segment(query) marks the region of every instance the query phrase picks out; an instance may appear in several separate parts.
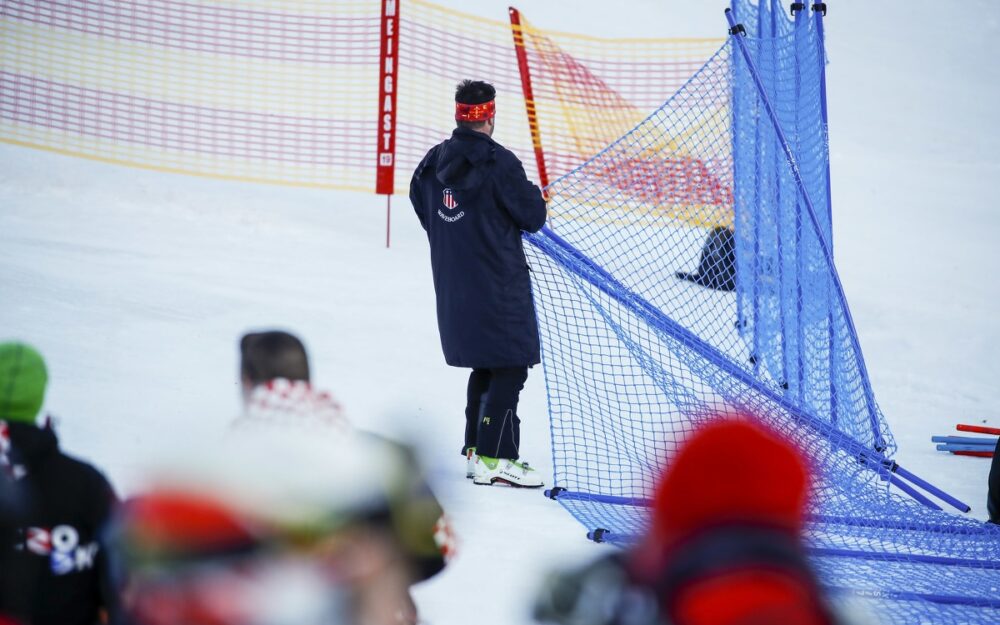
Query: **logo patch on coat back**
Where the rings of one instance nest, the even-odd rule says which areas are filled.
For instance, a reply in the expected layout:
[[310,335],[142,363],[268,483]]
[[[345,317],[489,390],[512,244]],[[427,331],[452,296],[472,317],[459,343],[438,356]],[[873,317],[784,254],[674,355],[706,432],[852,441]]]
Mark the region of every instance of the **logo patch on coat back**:
[[[442,201],[443,207],[449,211],[455,211],[458,207],[458,203],[451,188],[445,188],[443,191]],[[447,214],[443,209],[438,209],[438,214],[440,218],[449,223],[457,221],[464,216],[464,211],[459,212],[456,214]]]
[[16,547],[20,549],[25,549],[30,553],[48,558],[51,572],[56,576],[89,570],[94,567],[99,548],[97,541],[85,543],[81,542],[79,530],[70,525],[63,524],[51,528],[31,526],[23,529],[23,544]]

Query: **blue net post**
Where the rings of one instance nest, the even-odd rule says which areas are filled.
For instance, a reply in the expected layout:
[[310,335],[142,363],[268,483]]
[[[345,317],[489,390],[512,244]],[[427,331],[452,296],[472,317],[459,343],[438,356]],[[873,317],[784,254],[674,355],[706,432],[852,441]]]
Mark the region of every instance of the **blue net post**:
[[[816,2],[811,7],[817,35],[817,40],[820,83],[820,104],[822,124],[823,139],[827,148],[825,152],[826,164],[826,189],[828,229],[827,234],[831,257],[833,253],[832,202],[830,161],[829,150],[829,127],[826,82],[826,61],[824,19],[826,12],[826,3]],[[834,371],[835,363],[834,355],[837,337],[834,319],[831,311],[829,318],[830,371]],[[831,415],[832,422],[836,423],[838,411],[836,385],[831,379],[830,391]]]
[[[782,180],[780,174],[781,161],[777,150],[772,150],[772,162],[771,169],[774,173],[774,200],[777,246],[779,321],[779,329],[781,356],[781,372],[779,383],[787,390],[791,385],[790,375],[791,369],[788,337],[791,335],[788,318],[789,314],[787,293],[789,278],[786,272],[786,255],[788,251],[786,243],[788,221],[782,195]],[[772,0],[768,16],[769,38],[774,39],[778,34],[778,18],[784,19],[780,9],[775,10],[773,6],[781,0]],[[778,83],[782,78],[782,66],[777,45],[771,48],[771,74],[776,88]]]
[[[761,246],[763,213],[764,202],[762,196],[764,186],[759,182],[770,173],[762,168],[760,157],[754,159],[755,175],[756,184],[754,194],[754,204],[757,214],[754,218],[754,273],[752,277],[754,293],[754,363],[755,373],[759,378],[761,365],[765,357],[762,342],[763,338],[763,327],[761,323],[762,316],[761,311],[762,301],[765,296],[761,287],[762,282],[761,277],[765,270]],[[755,116],[755,139],[754,148],[759,155],[762,151],[762,147],[765,135],[762,135],[761,126],[763,121],[759,116]],[[767,23],[764,18],[766,13],[763,2],[758,8],[757,17],[757,31],[762,33]]]
[[[802,405],[804,390],[804,340],[802,323],[803,309],[803,292],[802,288],[803,274],[802,208],[801,198],[796,193],[795,212],[795,256],[796,278],[795,282],[796,294],[796,370],[797,376],[795,389],[797,399]],[[796,107],[795,111],[796,145],[796,151],[801,153],[801,134],[800,129],[803,123],[800,116],[801,78],[799,43],[800,34],[807,25],[802,17],[804,5],[800,3],[793,3],[791,10],[795,18],[794,35],[796,52],[794,56],[795,96]]]
[[[819,48],[820,101],[824,140],[829,147],[829,127],[826,82],[826,64],[824,18],[826,14],[826,3],[817,2],[812,5],[812,9],[817,35],[817,40]],[[832,212],[831,191],[829,152],[827,148],[826,173],[826,189],[829,227],[828,238],[828,244],[833,254]]]
[[[726,9],[725,13],[730,26],[730,32],[748,68],[762,104],[773,127],[779,144],[783,152],[801,198],[805,205],[809,219],[817,233],[819,246],[830,267],[834,267],[832,256],[815,209],[807,191],[794,155],[765,89],[754,61],[746,46],[745,38],[745,28],[737,24],[730,9]],[[859,361],[860,377],[864,391],[870,425],[872,430],[875,449],[880,451],[886,448],[885,440],[880,431],[876,410],[872,400],[873,395],[864,361]],[[845,308],[844,315],[856,352],[860,353],[860,348],[857,344],[857,335],[849,309]],[[835,271],[832,276],[833,287],[840,298],[845,299],[842,286]]]
[[[745,116],[742,111],[741,99],[735,91],[735,89],[731,89],[731,123],[733,130],[731,141],[731,149],[733,156],[734,180],[741,180],[741,164],[740,159],[736,157],[739,151],[737,137],[741,136],[743,124],[745,123]],[[739,272],[742,271],[745,276],[747,269],[744,267],[738,270],[736,296],[737,317],[736,326],[741,336],[745,337],[745,331],[748,322],[745,309],[746,294],[743,285],[746,277],[740,278]],[[739,259],[746,257],[740,251],[744,244],[741,238],[737,237],[735,242],[738,267],[741,263]],[[739,222],[739,218],[734,205],[734,230]],[[736,10],[737,0],[731,0],[730,4],[731,10]]]

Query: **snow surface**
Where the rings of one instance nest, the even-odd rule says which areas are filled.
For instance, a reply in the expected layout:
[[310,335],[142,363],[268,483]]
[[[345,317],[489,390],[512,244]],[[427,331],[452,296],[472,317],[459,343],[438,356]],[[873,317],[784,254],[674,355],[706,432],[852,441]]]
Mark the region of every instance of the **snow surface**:
[[[507,624],[528,622],[529,598],[544,570],[594,556],[605,548],[585,541],[584,528],[538,492],[476,487],[464,479],[464,461],[459,455],[466,371],[445,366],[437,336],[426,240],[404,197],[394,199],[391,250],[384,249],[385,199],[369,195],[248,185],[145,172],[2,145],[0,159],[0,335],[37,344],[49,362],[51,378],[45,409],[56,415],[65,448],[102,466],[122,494],[136,487],[139,468],[150,455],[224,427],[238,410],[236,338],[248,328],[285,327],[306,338],[318,384],[335,392],[356,424],[414,439],[461,539],[460,555],[443,574],[417,588],[416,597],[425,621],[441,625],[465,623],[474,618]],[[1000,425],[1000,408],[996,399],[998,324],[1000,214],[992,183],[1000,174],[997,128],[989,121],[1000,95],[1000,76],[991,54],[1000,23],[986,0],[957,4],[912,0],[899,8],[856,0],[832,0],[827,18],[835,252],[875,391],[900,445],[899,462],[974,506],[972,516],[983,519],[988,460],[955,457],[934,451],[930,435],[951,433],[956,422]],[[538,27],[605,36],[719,36],[725,32],[722,2],[632,1],[609,10],[599,1],[524,0],[518,7]],[[536,367],[522,396],[523,455],[551,476],[543,378]],[[444,3],[503,21],[508,2]]]

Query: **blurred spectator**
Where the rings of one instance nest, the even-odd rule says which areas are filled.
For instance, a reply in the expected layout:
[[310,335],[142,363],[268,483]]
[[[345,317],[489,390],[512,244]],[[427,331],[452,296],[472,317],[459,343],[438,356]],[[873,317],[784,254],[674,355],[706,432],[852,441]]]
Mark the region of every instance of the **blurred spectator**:
[[[312,386],[308,359],[304,344],[296,337],[283,331],[265,331],[245,334],[240,341],[241,362],[240,366],[244,403],[244,413],[232,424],[237,431],[268,430],[276,434],[274,445],[282,444],[281,434],[289,431],[312,430],[348,441],[353,440],[385,450],[393,459],[385,468],[394,470],[382,487],[386,506],[375,511],[366,521],[369,531],[382,533],[404,557],[402,564],[410,584],[428,579],[443,569],[446,559],[454,550],[454,539],[441,507],[425,480],[422,469],[411,449],[390,440],[352,428],[342,409],[329,393],[316,391]],[[402,622],[417,622],[415,606],[408,595],[399,610],[404,616]],[[332,481],[342,479],[337,475],[319,475],[319,479]]]
[[240,371],[243,396],[243,413],[233,426],[256,425],[272,422],[286,428],[295,426],[320,424],[335,427],[347,427],[348,423],[341,407],[331,394],[314,390],[310,378],[310,369],[305,347],[297,337],[282,331],[247,333],[240,339]]
[[125,611],[131,625],[329,625],[333,624],[390,625],[400,623],[399,606],[407,599],[410,575],[395,538],[371,523],[394,506],[386,488],[403,470],[397,455],[373,439],[322,436],[310,431],[289,431],[277,445],[272,431],[248,428],[217,442],[201,441],[184,456],[153,473],[145,493],[126,502],[110,532],[122,573]]
[[[0,606],[11,606],[14,602],[15,594],[18,590],[16,571],[13,565],[15,552],[6,547],[15,543],[21,515],[20,506],[13,492],[13,480],[4,472],[0,472],[0,544],[5,548],[0,548]],[[10,625],[16,622],[9,618],[6,609],[0,608],[0,625]]]
[[47,371],[43,360],[36,350],[21,343],[0,343],[0,465],[10,481],[10,494],[20,503],[12,542],[8,535],[2,546],[6,587],[0,597],[0,611],[31,625],[89,625],[114,616],[115,596],[108,583],[106,554],[98,539],[116,501],[113,490],[106,478],[92,466],[63,454],[50,421],[40,427],[35,425],[43,401],[47,380]]
[[810,468],[796,448],[759,423],[727,421],[709,424],[694,434],[673,458],[655,492],[650,532],[636,548],[606,557],[579,570],[553,576],[542,593],[536,607],[536,617],[542,621],[576,625],[669,623],[675,625],[830,625],[835,622],[805,558],[801,539],[811,478]]

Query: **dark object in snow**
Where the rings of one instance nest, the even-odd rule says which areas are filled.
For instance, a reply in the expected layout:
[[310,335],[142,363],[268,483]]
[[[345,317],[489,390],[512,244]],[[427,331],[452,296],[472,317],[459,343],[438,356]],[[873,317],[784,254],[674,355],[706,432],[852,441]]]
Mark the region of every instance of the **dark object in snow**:
[[693,282],[699,285],[722,291],[735,291],[736,268],[735,249],[735,237],[732,229],[720,226],[712,229],[705,241],[696,273],[676,272],[676,277]]

